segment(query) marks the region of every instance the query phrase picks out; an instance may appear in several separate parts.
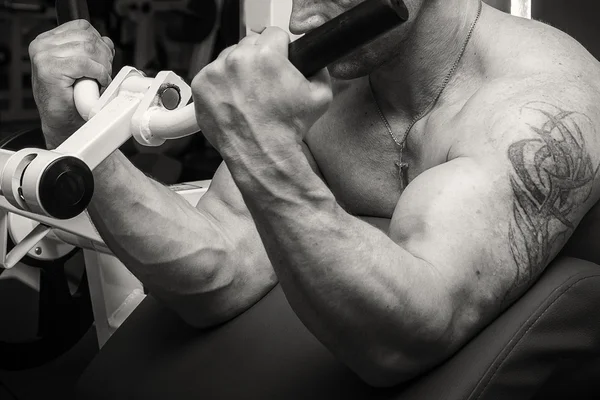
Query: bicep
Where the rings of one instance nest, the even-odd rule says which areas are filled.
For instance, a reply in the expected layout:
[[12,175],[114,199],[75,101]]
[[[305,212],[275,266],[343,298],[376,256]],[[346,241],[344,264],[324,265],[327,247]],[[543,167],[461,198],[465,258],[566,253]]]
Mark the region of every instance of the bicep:
[[398,204],[390,228],[391,237],[412,254],[426,261],[438,270],[448,292],[458,337],[470,336],[494,318],[505,308],[529,289],[565,245],[582,219],[599,197],[598,156],[599,141],[596,132],[597,106],[584,105],[581,112],[569,111],[574,104],[580,104],[583,91],[566,88],[558,94],[548,94],[547,84],[542,90],[544,99],[552,98],[566,107],[566,99],[574,99],[567,109],[538,100],[541,92],[531,89],[521,97],[508,98],[496,105],[495,114],[482,126],[488,132],[473,132],[454,148],[453,154],[462,156],[424,172],[409,185]]
[[486,172],[472,159],[460,158],[429,170],[417,177],[406,189],[397,205],[390,227],[390,237],[412,254],[433,266],[447,283],[449,290],[468,291],[470,285],[483,284],[489,286],[490,292],[500,296],[502,289],[512,274],[510,266],[511,260],[507,238],[508,216],[510,209],[510,195],[503,179]]
[[[568,239],[572,230],[555,216],[542,211],[531,203],[532,194],[524,188],[512,163],[488,163],[464,157],[456,159],[423,173],[408,186],[397,206],[390,228],[391,237],[409,252],[434,267],[444,282],[452,303],[453,324],[457,337],[469,337],[498,315],[503,309],[530,287]],[[570,227],[576,224],[586,210],[571,209],[571,214],[562,216],[570,221]],[[545,199],[537,199],[543,204]]]

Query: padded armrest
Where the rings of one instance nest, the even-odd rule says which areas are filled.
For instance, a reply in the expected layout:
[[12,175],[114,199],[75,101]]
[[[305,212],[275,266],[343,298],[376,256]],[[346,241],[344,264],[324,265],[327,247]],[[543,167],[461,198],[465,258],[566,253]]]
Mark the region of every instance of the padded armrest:
[[383,390],[373,389],[364,384],[348,369],[336,360],[306,329],[291,310],[279,285],[247,312],[221,327],[205,331],[197,331],[186,325],[174,314],[151,297],[147,298],[113,336],[84,373],[78,385],[78,399],[92,400],[97,399],[268,399],[394,399],[398,400],[461,399],[529,399],[562,364],[582,362],[600,353],[600,266],[579,259],[563,258],[553,263],[530,291],[453,357],[430,373],[402,387]]

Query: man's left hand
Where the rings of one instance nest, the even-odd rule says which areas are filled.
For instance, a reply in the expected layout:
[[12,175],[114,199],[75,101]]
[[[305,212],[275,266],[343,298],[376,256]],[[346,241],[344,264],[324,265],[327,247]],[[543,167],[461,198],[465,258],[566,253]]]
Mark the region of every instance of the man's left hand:
[[246,37],[238,44],[223,51],[216,60],[202,70],[193,80],[192,86],[197,122],[207,139],[225,159],[253,158],[268,158],[275,162],[281,157],[289,156],[290,151],[299,151],[299,143],[303,136],[326,111],[333,97],[328,72],[324,69],[311,78],[304,77],[288,60],[289,35],[279,28],[271,27],[259,34],[252,34]]

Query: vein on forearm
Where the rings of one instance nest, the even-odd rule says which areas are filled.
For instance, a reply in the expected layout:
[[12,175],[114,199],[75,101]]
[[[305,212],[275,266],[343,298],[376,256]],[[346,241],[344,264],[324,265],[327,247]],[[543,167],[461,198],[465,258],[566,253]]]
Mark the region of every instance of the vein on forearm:
[[97,169],[96,176],[98,183],[94,198],[89,208],[90,215],[101,236],[112,251],[136,276],[152,289],[167,290],[171,287],[180,293],[185,291],[196,292],[207,288],[199,283],[199,260],[206,262],[207,266],[216,264],[218,258],[224,256],[227,246],[222,235],[213,234],[218,228],[212,219],[201,213],[175,193],[157,182],[147,178],[142,172],[123,160],[123,154],[115,154]]

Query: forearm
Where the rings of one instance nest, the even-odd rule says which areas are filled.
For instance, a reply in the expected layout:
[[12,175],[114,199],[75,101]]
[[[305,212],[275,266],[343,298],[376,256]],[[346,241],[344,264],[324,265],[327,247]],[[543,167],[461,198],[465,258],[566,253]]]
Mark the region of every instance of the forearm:
[[242,159],[229,166],[252,214],[280,281],[293,308],[309,329],[339,357],[374,384],[380,377],[368,376],[392,358],[400,359],[397,373],[407,378],[427,365],[427,355],[435,351],[430,345],[447,322],[441,318],[445,310],[443,291],[439,278],[430,266],[406,251],[378,229],[346,213],[336,202],[332,193],[312,171],[301,153],[271,164],[268,168],[256,168]]
[[[154,294],[173,305],[180,314],[195,313],[199,316],[210,312],[211,297],[206,293],[215,292],[229,284],[230,276],[226,267],[231,264],[229,247],[215,222],[174,192],[149,178],[131,164],[118,150],[95,169],[94,174],[96,185],[94,196],[88,210],[94,224],[108,247],[145,286]],[[183,301],[198,297],[198,293],[204,293],[203,304],[193,301]]]
[[[95,184],[94,195],[87,211],[100,235],[112,252],[150,289],[158,293],[167,292],[182,294],[194,291],[198,286],[204,287],[208,282],[201,281],[215,275],[213,269],[225,252],[221,233],[214,223],[180,196],[147,176],[130,162],[118,149],[93,170]],[[54,140],[57,136],[48,125],[43,123],[42,128],[45,133],[47,148],[52,149],[60,145],[60,140]],[[180,277],[191,275],[196,279],[189,280]],[[73,128],[82,125],[82,121]]]

